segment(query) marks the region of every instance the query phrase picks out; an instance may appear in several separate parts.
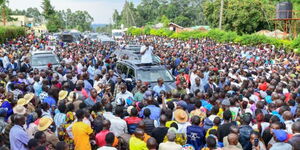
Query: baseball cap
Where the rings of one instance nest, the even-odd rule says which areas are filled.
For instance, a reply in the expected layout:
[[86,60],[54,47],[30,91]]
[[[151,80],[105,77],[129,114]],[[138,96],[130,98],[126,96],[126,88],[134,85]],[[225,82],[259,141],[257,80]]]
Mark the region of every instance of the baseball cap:
[[151,91],[147,91],[145,92],[143,97],[145,98],[143,99],[149,99],[147,98],[152,97],[152,92]]
[[281,142],[285,141],[288,137],[287,133],[283,130],[272,130],[276,138],[279,142]]
[[184,101],[181,100],[177,102],[177,106],[179,106],[183,108],[183,109],[187,109],[187,103]]

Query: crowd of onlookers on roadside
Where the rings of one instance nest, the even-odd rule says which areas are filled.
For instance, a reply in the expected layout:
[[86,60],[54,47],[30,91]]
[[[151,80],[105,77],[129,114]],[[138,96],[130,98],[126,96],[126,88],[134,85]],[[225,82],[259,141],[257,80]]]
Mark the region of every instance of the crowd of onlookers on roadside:
[[[211,150],[215,149],[234,150],[242,149],[247,150],[283,150],[300,149],[300,87],[300,64],[298,55],[289,53],[270,45],[245,46],[233,43],[217,43],[209,39],[193,39],[185,41],[155,36],[126,37],[117,45],[105,44],[84,39],[79,43],[64,43],[58,40],[54,53],[62,60],[60,67],[52,67],[51,63],[47,64],[47,69],[40,70],[33,68],[30,63],[30,55],[32,51],[43,50],[49,42],[48,37],[40,38],[31,35],[18,38],[1,45],[0,78],[0,150],[10,149],[15,150],[65,150],[69,149],[84,150],[92,149],[105,150],[125,149],[136,150],[148,149],[153,150]],[[121,77],[116,76],[115,67],[118,60],[112,53],[115,49],[122,49],[129,42],[141,43],[148,43],[154,48],[153,54],[159,56],[162,64],[175,76],[175,88],[168,91],[162,78],[157,78],[157,85],[149,88],[149,83],[137,79],[134,89],[129,91],[127,85]]]

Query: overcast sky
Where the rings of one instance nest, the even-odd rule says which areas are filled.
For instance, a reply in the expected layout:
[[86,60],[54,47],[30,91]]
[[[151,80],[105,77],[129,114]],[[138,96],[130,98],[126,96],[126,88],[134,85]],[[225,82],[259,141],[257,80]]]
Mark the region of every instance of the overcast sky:
[[[100,24],[105,23],[109,23],[113,20],[111,20],[114,9],[121,10],[125,1],[126,0],[51,0],[51,4],[58,10],[61,10],[69,8],[73,11],[80,10],[85,10],[89,12],[90,14],[94,19],[94,23]],[[26,9],[30,7],[37,7],[41,12],[41,6],[42,0],[9,0],[9,7],[13,9]],[[136,5],[141,0],[130,0],[128,1],[133,1]]]

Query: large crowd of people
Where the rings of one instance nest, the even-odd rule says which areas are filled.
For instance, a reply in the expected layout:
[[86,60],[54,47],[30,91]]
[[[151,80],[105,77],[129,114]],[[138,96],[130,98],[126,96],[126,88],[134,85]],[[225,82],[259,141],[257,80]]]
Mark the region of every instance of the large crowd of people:
[[[79,43],[64,43],[57,40],[55,52],[61,60],[61,66],[53,67],[50,62],[45,69],[40,70],[33,68],[30,64],[30,54],[37,50],[44,50],[49,41],[47,35],[41,38],[31,35],[12,40],[1,45],[0,82],[0,150],[73,150],[88,150],[92,149],[105,150],[216,150],[222,149],[227,150],[295,150],[300,149],[300,96],[300,83],[299,79],[300,67],[299,56],[293,53],[289,53],[270,45],[245,46],[234,43],[217,43],[209,39],[191,39],[186,41],[154,36],[125,37],[116,45],[87,40],[83,40]],[[122,78],[116,75],[115,69],[118,59],[111,53],[118,49],[123,49],[128,43],[133,42],[152,47],[150,52],[160,57],[162,65],[172,73],[176,87],[168,91],[162,78],[157,78],[157,84],[153,87],[149,87],[149,83],[137,79],[134,88],[129,88]]]

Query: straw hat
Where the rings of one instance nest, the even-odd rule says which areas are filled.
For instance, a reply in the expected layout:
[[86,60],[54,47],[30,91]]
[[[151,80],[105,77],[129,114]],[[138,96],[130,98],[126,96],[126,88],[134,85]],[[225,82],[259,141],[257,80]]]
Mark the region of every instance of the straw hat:
[[180,123],[184,123],[188,121],[188,115],[185,111],[181,109],[178,109],[174,111],[174,117],[176,121]]
[[21,98],[17,101],[17,105],[23,106],[29,103],[30,102],[25,99],[26,98]]
[[26,108],[22,105],[18,105],[14,107],[13,110],[14,114],[24,115],[26,112]]
[[[70,92],[67,98],[69,102],[70,101],[71,102],[78,99],[79,97],[78,93],[74,92],[73,90],[72,92]],[[74,96],[75,94],[75,98],[74,100]]]
[[48,129],[48,127],[52,124],[53,120],[52,118],[48,117],[43,117],[39,120],[38,129],[39,131],[43,131],[47,129]]
[[25,94],[23,98],[27,101],[28,104],[34,97],[34,93],[28,93],[26,94]]
[[68,92],[64,90],[61,90],[59,93],[59,100],[62,100],[66,98],[68,94]]

